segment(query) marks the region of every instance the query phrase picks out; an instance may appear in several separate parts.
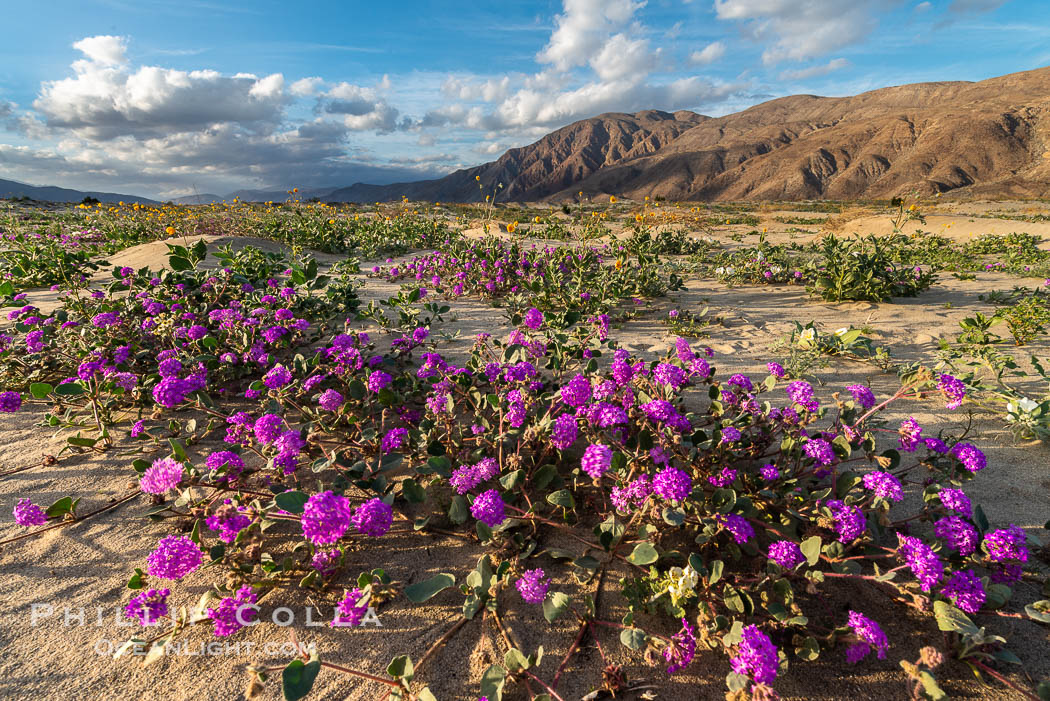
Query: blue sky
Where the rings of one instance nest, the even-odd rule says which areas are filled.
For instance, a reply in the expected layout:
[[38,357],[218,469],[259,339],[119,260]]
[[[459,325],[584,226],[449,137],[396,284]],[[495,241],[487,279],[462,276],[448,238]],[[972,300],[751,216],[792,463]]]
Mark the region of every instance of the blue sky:
[[130,0],[54,1],[6,7],[0,35],[0,178],[162,197],[201,192],[226,193],[236,189],[341,186],[360,181],[382,183],[431,177],[495,158],[507,148],[527,144],[559,126],[607,111],[691,109],[709,115],[727,114],[774,97],[798,93],[846,95],[890,85],[931,80],[975,80],[1050,65],[1050,4],[1040,0],[579,0],[498,3],[409,0],[398,2],[253,2]]

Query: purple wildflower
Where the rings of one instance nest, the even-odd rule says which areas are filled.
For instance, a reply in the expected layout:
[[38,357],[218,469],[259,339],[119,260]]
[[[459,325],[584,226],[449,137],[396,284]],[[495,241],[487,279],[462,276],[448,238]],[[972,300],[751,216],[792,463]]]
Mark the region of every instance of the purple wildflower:
[[771,543],[768,548],[767,553],[769,558],[777,564],[786,569],[792,569],[806,560],[799,546],[796,542],[788,540],[779,540]]
[[768,636],[755,625],[747,625],[742,632],[742,638],[737,649],[737,655],[731,659],[731,666],[735,673],[752,677],[757,684],[771,684],[777,676],[779,666],[777,649]]
[[393,511],[391,506],[387,504],[379,497],[374,497],[355,508],[352,518],[353,523],[358,532],[373,537],[383,536],[390,528],[393,518]]
[[328,389],[320,395],[318,402],[319,406],[326,411],[335,412],[342,406],[344,399],[340,393],[333,389]]
[[895,476],[887,472],[875,471],[863,475],[863,483],[865,487],[873,492],[876,496],[893,501],[899,501],[903,499],[903,492],[901,483]]
[[167,598],[170,594],[170,589],[149,589],[131,598],[125,609],[125,616],[130,619],[137,620],[141,626],[155,625],[159,619],[168,614]]
[[520,578],[516,581],[515,585],[525,603],[534,604],[541,604],[545,598],[550,585],[550,580],[546,576],[543,568],[536,568],[525,571]]
[[337,605],[334,618],[329,624],[330,627],[356,627],[363,619],[369,608],[369,598],[358,587],[346,591],[343,600]]
[[28,498],[20,498],[13,509],[13,515],[17,524],[23,527],[29,527],[44,525],[48,520],[45,512]]
[[695,629],[691,626],[686,618],[681,618],[682,629],[672,637],[670,642],[664,650],[663,654],[665,661],[669,663],[667,674],[674,674],[689,665],[695,656],[696,644]]
[[204,554],[193,540],[187,536],[166,536],[159,541],[157,547],[147,558],[147,571],[149,575],[165,579],[178,580],[199,568],[203,561]]
[[338,541],[350,526],[352,515],[349,500],[344,496],[338,495],[331,491],[325,491],[311,495],[305,504],[301,520],[303,534],[311,541],[316,544],[329,544]]
[[5,413],[12,413],[16,412],[21,408],[22,400],[20,393],[16,391],[5,391],[0,394],[0,412]]
[[217,607],[208,609],[207,614],[214,622],[214,634],[219,637],[226,637],[235,633],[245,626],[253,622],[256,614],[255,604],[258,599],[251,586],[244,586],[232,597],[223,597]]
[[938,381],[937,387],[945,396],[948,401],[946,405],[946,409],[953,410],[961,406],[962,402],[966,395],[966,387],[964,383],[953,376],[948,374],[941,374]]
[[692,478],[685,472],[674,467],[668,466],[656,474],[653,480],[653,491],[659,496],[669,501],[676,502],[683,501],[692,491]]
[[951,516],[939,519],[934,526],[934,532],[937,537],[944,541],[952,548],[958,551],[960,555],[967,556],[976,551],[979,535],[975,527],[959,516]]
[[505,518],[505,507],[497,489],[490,489],[477,496],[471,506],[471,514],[477,519],[489,527],[495,527],[504,522]]
[[591,444],[585,450],[581,460],[581,466],[584,472],[594,479],[598,479],[601,475],[609,469],[611,465],[612,451],[609,446],[602,444]]
[[154,461],[150,467],[145,470],[140,480],[140,489],[145,493],[157,495],[161,495],[176,487],[182,478],[184,468],[182,464],[171,458],[163,458]]
[[941,590],[943,595],[947,597],[957,607],[961,610],[968,613],[977,613],[985,603],[986,595],[982,582],[971,570],[961,570],[953,573]]
[[551,433],[552,444],[559,450],[566,450],[576,441],[578,434],[578,429],[575,417],[569,414],[561,414],[555,421]]
[[859,640],[853,645],[848,648],[846,655],[848,663],[855,664],[868,655],[874,648],[878,659],[885,659],[889,644],[886,634],[876,622],[858,612],[850,610],[848,614],[848,625]]
[[985,535],[983,543],[990,559],[996,562],[1002,562],[1006,560],[1016,560],[1022,562],[1027,562],[1029,553],[1026,544],[1026,534],[1020,527],[1010,523],[1007,528],[993,530]]
[[851,394],[856,402],[864,409],[869,409],[875,405],[876,400],[871,389],[865,385],[856,384],[850,385],[846,388]]

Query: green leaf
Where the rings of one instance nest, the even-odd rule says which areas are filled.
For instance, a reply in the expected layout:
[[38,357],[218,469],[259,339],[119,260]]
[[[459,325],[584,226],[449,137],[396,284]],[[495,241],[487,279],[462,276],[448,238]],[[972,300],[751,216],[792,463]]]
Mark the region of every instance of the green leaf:
[[502,701],[502,695],[506,680],[506,669],[497,664],[491,664],[481,677],[481,694],[491,701]]
[[623,645],[628,648],[635,651],[640,650],[645,646],[649,636],[642,630],[637,628],[624,628],[620,634],[620,640]]
[[1046,623],[1050,623],[1050,600],[1041,600],[1032,603],[1025,606],[1025,613],[1034,620]]
[[30,386],[30,392],[35,399],[45,399],[48,395],[54,391],[53,385],[46,383],[32,383]]
[[134,590],[142,589],[144,586],[144,573],[140,568],[136,568],[134,573],[127,584],[127,588]]
[[724,563],[720,560],[715,560],[710,563],[710,574],[708,580],[708,586],[713,585],[721,579],[724,569]]
[[93,439],[79,436],[67,437],[67,442],[72,445],[80,447],[94,447],[97,443],[97,439]]
[[544,600],[542,605],[544,616],[548,622],[553,622],[563,614],[568,608],[571,600],[566,594],[559,592],[555,592]]
[[516,648],[511,648],[505,653],[504,664],[505,667],[511,674],[529,668],[529,663],[526,657]]
[[456,524],[462,524],[469,518],[469,509],[465,499],[462,495],[458,495],[452,499],[448,514],[450,520]]
[[173,255],[168,258],[170,268],[176,271],[185,271],[190,270],[194,267],[187,258]]
[[286,491],[276,495],[275,501],[278,507],[291,514],[302,514],[306,503],[310,496],[300,491],[290,490],[292,491]]
[[575,507],[575,502],[571,493],[567,490],[560,490],[547,495],[547,501],[554,505],[560,506],[565,509],[571,509]]
[[820,536],[811,536],[803,541],[800,546],[801,551],[806,558],[807,562],[810,566],[816,565],[819,560],[821,549],[821,540]]
[[517,489],[524,481],[525,473],[524,469],[518,469],[501,477],[499,481],[504,490],[509,491]]
[[73,501],[71,497],[67,496],[59,499],[46,509],[45,513],[48,518],[57,518],[72,512]]
[[943,601],[935,601],[934,606],[934,613],[940,630],[948,632],[958,632],[966,636],[971,637],[979,633],[979,629],[967,615],[957,608]]
[[407,501],[414,503],[423,503],[426,499],[426,490],[417,482],[411,478],[403,481],[401,485],[403,494]]
[[420,603],[428,600],[445,589],[455,585],[455,578],[452,574],[442,573],[423,581],[405,587],[404,592],[407,597],[414,603]]
[[300,659],[295,659],[286,666],[282,672],[282,691],[286,701],[298,701],[310,693],[320,669],[320,662],[316,657],[306,664]]
[[648,565],[656,562],[659,556],[654,546],[648,542],[642,542],[637,545],[627,559],[631,563],[640,566]]
[[168,441],[176,458],[181,461],[187,461],[188,457],[184,446],[181,441],[174,439],[168,439]]
[[816,638],[809,636],[804,640],[802,645],[795,650],[796,654],[802,659],[806,661],[812,661],[818,658],[820,651],[820,646]]
[[414,665],[411,659],[408,655],[401,655],[394,658],[387,668],[387,673],[392,677],[396,679],[402,679],[406,681],[411,681],[414,676]]

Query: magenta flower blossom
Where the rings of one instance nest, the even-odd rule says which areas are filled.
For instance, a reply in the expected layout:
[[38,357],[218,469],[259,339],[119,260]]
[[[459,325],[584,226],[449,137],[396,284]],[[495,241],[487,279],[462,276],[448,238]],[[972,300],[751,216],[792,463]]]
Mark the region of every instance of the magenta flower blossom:
[[292,373],[284,365],[277,364],[264,375],[263,381],[266,386],[271,389],[279,389],[291,383],[293,379]]
[[506,517],[504,502],[496,489],[490,489],[477,496],[470,508],[472,516],[491,528],[503,523]]
[[876,496],[893,501],[899,501],[903,499],[903,492],[901,483],[895,476],[887,472],[877,471],[867,473],[863,477],[863,483],[866,488],[873,492]]
[[770,361],[772,362],[767,363],[767,370],[769,374],[778,379],[782,379],[786,377],[787,373],[783,366],[776,362]]
[[182,479],[184,469],[181,463],[171,458],[163,458],[155,461],[145,471],[140,479],[140,489],[145,493],[157,495],[161,495],[176,487]]
[[5,391],[0,394],[0,412],[5,413],[13,413],[20,410],[22,403],[22,399],[20,393],[16,391]]
[[143,626],[151,626],[156,624],[158,620],[168,614],[167,598],[170,594],[170,589],[152,589],[142,592],[131,598],[125,609],[125,618],[136,620]]
[[269,444],[276,440],[281,434],[281,428],[284,420],[279,416],[275,414],[265,414],[256,420],[253,426],[253,431],[256,438],[260,443]]
[[961,462],[964,468],[970,472],[975,473],[985,468],[987,464],[986,457],[983,452],[971,444],[963,442],[954,445],[951,450],[951,455]]
[[850,543],[866,531],[866,520],[862,511],[856,505],[848,505],[839,500],[830,500],[825,504],[831,510],[838,538],[841,542],[846,544]]
[[31,527],[44,525],[48,520],[45,512],[28,498],[21,498],[17,502],[13,510],[13,515],[17,524],[23,527]]
[[943,595],[947,597],[953,604],[961,610],[968,613],[977,613],[985,603],[986,593],[979,577],[970,570],[960,570],[953,573],[941,590]]
[[938,493],[942,506],[950,511],[969,517],[972,513],[972,505],[970,500],[963,490],[955,488],[942,488]]
[[656,474],[652,484],[654,492],[663,499],[673,502],[680,502],[687,498],[692,490],[692,479],[688,473],[674,467],[668,466]]
[[737,655],[731,658],[731,665],[734,672],[741,675],[750,676],[757,684],[769,684],[773,682],[778,674],[779,664],[777,649],[768,636],[755,625],[747,625],[742,632],[742,638],[737,649]]
[[204,558],[204,554],[193,540],[187,536],[168,536],[161,539],[156,548],[147,558],[147,574],[163,579],[178,580],[199,568]]
[[771,543],[768,548],[767,553],[769,559],[785,569],[792,569],[806,560],[799,546],[796,542],[788,540],[779,540]]
[[816,463],[825,466],[832,464],[835,460],[835,455],[831,444],[826,440],[819,438],[814,438],[806,442],[803,447],[803,450],[806,455],[814,459]]
[[915,451],[922,436],[922,428],[914,418],[910,418],[902,422],[899,431],[899,444],[901,449],[907,452],[913,452]]
[[318,402],[319,406],[326,411],[335,412],[342,406],[344,399],[340,393],[333,389],[328,389],[320,395]]
[[207,615],[214,621],[214,634],[219,637],[226,637],[235,633],[245,626],[253,623],[257,612],[254,605],[257,601],[257,597],[251,586],[240,587],[235,596],[222,598],[218,607],[207,609]]
[[923,591],[929,592],[943,577],[944,566],[939,557],[930,547],[917,538],[898,534],[899,544],[898,553],[910,568],[918,581]]
[[724,528],[730,533],[737,544],[743,544],[747,542],[756,535],[751,524],[743,517],[733,513],[724,515],[720,514],[715,517],[716,522]]
[[848,625],[859,640],[848,648],[846,655],[848,663],[855,664],[865,657],[874,649],[878,659],[885,659],[889,644],[887,636],[876,622],[856,611],[850,610],[848,614]]
[[379,370],[375,370],[368,376],[367,386],[368,390],[373,393],[377,393],[391,384],[393,377],[387,373]]
[[696,650],[696,644],[695,629],[691,626],[686,618],[681,618],[682,629],[672,637],[670,642],[663,652],[664,660],[669,663],[667,674],[674,674],[689,665],[694,658]]
[[305,504],[301,520],[303,534],[311,541],[316,544],[329,544],[338,541],[350,526],[352,515],[349,500],[344,496],[336,494],[330,490],[311,495]]
[[722,429],[720,443],[724,444],[733,443],[741,439],[741,432],[736,428],[732,426],[727,426]]
[[393,511],[391,506],[387,504],[379,497],[374,497],[360,505],[355,509],[352,519],[354,525],[358,532],[373,537],[383,536],[390,528],[393,518]]
[[934,534],[952,548],[958,551],[960,555],[967,556],[976,551],[979,535],[975,527],[959,516],[950,516],[938,520],[934,526]]
[[581,460],[581,469],[594,479],[597,479],[611,467],[612,451],[609,446],[602,444],[591,444],[585,449],[584,454]]
[[530,308],[524,315],[524,322],[527,327],[533,330],[538,330],[542,325],[544,321],[544,316],[542,312],[536,308]]
[[515,585],[525,603],[534,604],[541,604],[545,598],[550,585],[550,580],[546,576],[543,568],[536,568],[525,571],[520,578],[516,581]]
[[570,414],[563,414],[558,416],[554,423],[551,433],[551,440],[553,445],[560,450],[566,450],[576,441],[578,434],[578,429],[575,417]]
[[330,627],[355,627],[359,625],[369,609],[370,597],[365,595],[360,588],[356,587],[345,592],[343,600],[337,605],[334,618],[329,624]]
[[384,454],[402,447],[408,435],[408,430],[404,428],[394,428],[387,432],[384,436],[381,442],[381,450]]
[[1027,562],[1029,553],[1026,543],[1026,534],[1020,527],[1010,523],[1007,528],[993,530],[985,535],[983,543],[990,559],[995,562],[1002,562],[1006,560],[1016,560],[1022,562]]
[[801,380],[797,380],[788,384],[784,389],[793,403],[810,412],[816,412],[819,408],[819,404],[814,396],[814,391],[811,385],[807,382]]
[[953,410],[961,406],[962,402],[966,395],[966,388],[964,383],[953,376],[948,374],[941,374],[937,385],[939,390],[944,394],[947,400],[946,409]]
[[856,402],[861,405],[864,409],[869,409],[875,405],[876,400],[871,389],[864,385],[855,384],[846,387],[851,394]]
[[590,382],[583,374],[576,374],[566,385],[561,388],[560,394],[562,402],[573,408],[579,407],[585,404],[590,400],[592,393]]

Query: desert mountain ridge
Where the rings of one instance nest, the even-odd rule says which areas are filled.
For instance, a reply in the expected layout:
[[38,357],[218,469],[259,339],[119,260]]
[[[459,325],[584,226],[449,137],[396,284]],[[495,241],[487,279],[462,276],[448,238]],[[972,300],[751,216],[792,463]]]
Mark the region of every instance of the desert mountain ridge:
[[779,200],[886,198],[915,190],[928,194],[940,191],[985,198],[1024,198],[1050,195],[1050,66],[976,82],[931,82],[888,87],[849,97],[790,96],[772,100],[717,119],[685,111],[670,113],[651,109],[633,114],[610,113],[575,122],[523,147],[511,149],[495,161],[459,171],[439,179],[379,186],[359,184],[329,192],[323,199],[330,201],[386,201],[399,199],[471,202],[483,200],[500,182],[505,186],[497,197],[504,201],[568,200],[576,195],[614,194],[639,200],[646,195],[675,200]]

